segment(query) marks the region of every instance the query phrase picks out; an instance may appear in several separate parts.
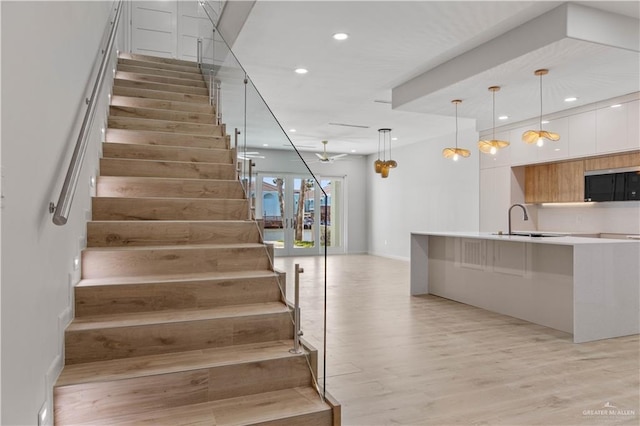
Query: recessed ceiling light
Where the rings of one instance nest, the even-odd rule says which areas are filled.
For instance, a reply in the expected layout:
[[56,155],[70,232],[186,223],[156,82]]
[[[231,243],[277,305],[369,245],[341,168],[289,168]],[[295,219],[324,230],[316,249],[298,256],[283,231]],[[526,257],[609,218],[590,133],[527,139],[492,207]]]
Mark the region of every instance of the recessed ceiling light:
[[299,74],[304,74],[308,73],[308,70],[304,68],[299,68],[295,69],[295,72]]
[[551,122],[547,120],[544,120],[540,122],[543,124],[548,124]]
[[510,117],[506,115],[502,115],[497,118],[500,120],[506,120]]
[[293,133],[297,131],[295,128],[290,129],[289,131]]
[[398,140],[398,138],[396,137],[392,137],[391,140],[394,141]]
[[266,143],[261,146],[266,147],[270,146],[268,145],[270,144],[266,144]]
[[333,35],[333,38],[336,40],[345,40],[349,37],[348,34],[344,33],[337,33]]
[[357,151],[354,149],[352,149],[351,152],[354,153]]
[[621,104],[614,104],[616,105],[611,105],[611,108],[617,108],[621,107]]
[[566,102],[573,102],[577,100],[579,98],[575,97],[568,97],[563,100]]
[[555,148],[554,151],[558,152],[559,150],[560,152],[560,148]]

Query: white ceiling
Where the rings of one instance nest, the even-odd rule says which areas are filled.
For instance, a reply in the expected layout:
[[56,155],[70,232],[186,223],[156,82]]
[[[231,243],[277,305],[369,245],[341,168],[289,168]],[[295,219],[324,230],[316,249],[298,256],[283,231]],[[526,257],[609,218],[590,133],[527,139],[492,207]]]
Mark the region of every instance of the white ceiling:
[[[511,119],[498,125],[530,118],[539,113],[539,79],[532,74],[535,69],[545,66],[552,71],[543,79],[546,113],[568,108],[562,101],[569,94],[580,97],[571,107],[594,102],[636,91],[640,89],[639,52],[571,39],[563,39],[423,96],[403,110],[391,108],[392,89],[557,7],[562,2],[526,1],[449,1],[257,1],[233,47],[235,54],[293,142],[302,150],[322,151],[321,140],[329,140],[328,151],[364,154],[376,153],[378,145],[378,128],[389,127],[398,139],[394,147],[419,142],[440,135],[450,135],[454,128],[452,98],[464,99],[459,108],[459,128],[485,129],[491,127],[491,94],[486,87],[496,84],[504,87],[496,96],[497,114],[507,114]],[[578,3],[636,18],[640,15],[640,2],[599,1]],[[346,32],[351,36],[345,41],[336,41],[330,36],[337,32]],[[297,67],[308,68],[308,74],[300,75],[293,73]],[[329,123],[340,123],[366,127],[335,126]],[[251,145],[261,146],[259,140]]]

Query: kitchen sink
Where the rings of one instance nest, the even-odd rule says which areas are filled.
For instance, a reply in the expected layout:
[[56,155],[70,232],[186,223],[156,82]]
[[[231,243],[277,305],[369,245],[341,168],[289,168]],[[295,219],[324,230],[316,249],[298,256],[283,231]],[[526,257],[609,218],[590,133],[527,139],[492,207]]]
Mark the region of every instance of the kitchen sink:
[[[561,237],[565,235],[559,234],[553,234],[534,232],[512,232],[511,236],[515,236],[536,237]],[[493,233],[493,235],[497,235],[508,236],[510,235],[507,233]]]

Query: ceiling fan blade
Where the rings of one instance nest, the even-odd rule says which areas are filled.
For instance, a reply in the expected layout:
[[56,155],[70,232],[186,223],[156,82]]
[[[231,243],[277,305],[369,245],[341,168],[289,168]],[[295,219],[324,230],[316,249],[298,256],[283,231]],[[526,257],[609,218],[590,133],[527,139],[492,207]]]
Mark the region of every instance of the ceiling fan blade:
[[321,160],[326,160],[326,157],[321,154],[317,153],[314,154]]
[[347,156],[348,154],[344,153],[346,154],[341,154],[335,155],[330,157],[330,159],[334,160],[335,159],[341,158]]

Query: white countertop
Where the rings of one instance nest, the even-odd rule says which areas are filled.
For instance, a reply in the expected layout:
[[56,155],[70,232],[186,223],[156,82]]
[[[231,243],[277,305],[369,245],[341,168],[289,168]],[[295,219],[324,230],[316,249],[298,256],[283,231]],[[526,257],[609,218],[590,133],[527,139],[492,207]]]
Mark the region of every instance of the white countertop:
[[[491,240],[526,242],[542,244],[563,245],[569,245],[573,246],[582,245],[623,244],[639,244],[640,240],[628,239],[612,239],[566,236],[540,237],[518,236],[505,234],[501,235],[483,232],[412,232],[412,235],[439,236],[450,237],[471,238]],[[535,231],[523,231],[526,232],[537,232]],[[553,233],[544,233],[548,235]]]

